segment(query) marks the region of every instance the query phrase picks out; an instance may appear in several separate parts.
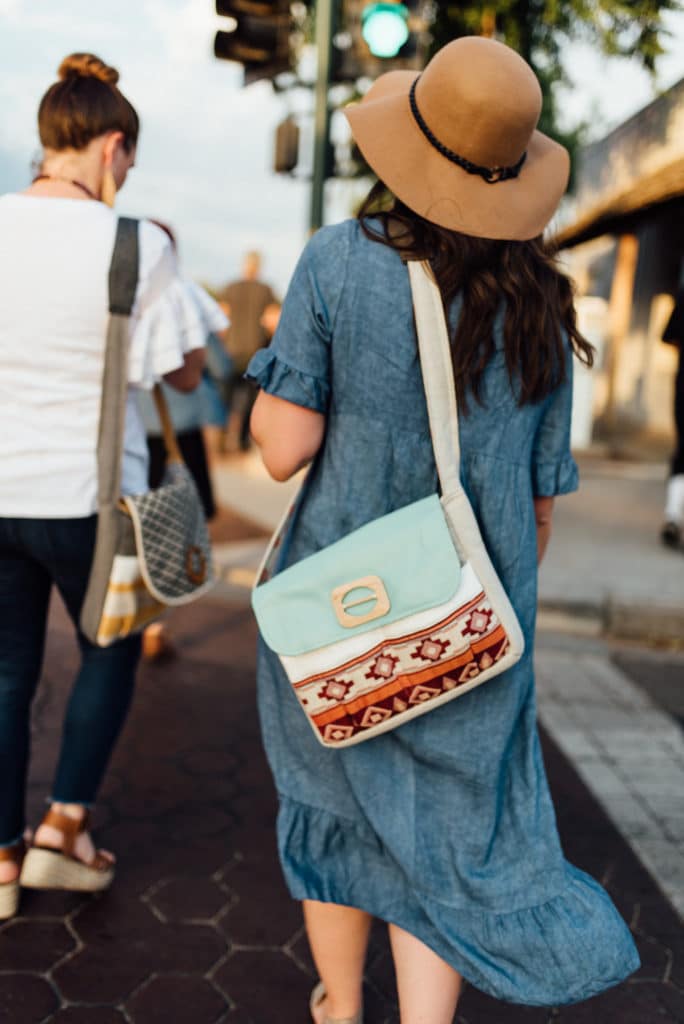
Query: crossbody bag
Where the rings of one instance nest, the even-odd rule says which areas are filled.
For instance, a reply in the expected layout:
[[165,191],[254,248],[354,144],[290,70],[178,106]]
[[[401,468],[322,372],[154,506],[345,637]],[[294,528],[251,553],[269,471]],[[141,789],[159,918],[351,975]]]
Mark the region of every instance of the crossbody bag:
[[477,520],[460,481],[460,455],[457,405],[447,325],[441,295],[428,263],[408,263],[431,436],[441,492],[387,514],[277,574],[272,576],[298,499],[294,501],[268,547],[251,599],[264,642],[277,654],[318,740],[327,747],[342,748],[365,741],[437,708],[494,678],[515,664],[524,652],[524,639],[517,617],[484,545]]
[[210,540],[201,501],[192,478],[182,458],[163,393],[158,384],[154,389],[154,397],[162,428],[167,458],[164,477],[160,487],[137,496],[120,496],[128,382],[129,321],[137,289],[139,266],[138,221],[127,218],[119,219],[109,275],[109,320],[106,344],[97,453],[98,485],[98,518],[94,556],[81,618],[81,630],[92,643],[103,647],[144,628],[171,607],[188,603],[205,593],[214,583]]

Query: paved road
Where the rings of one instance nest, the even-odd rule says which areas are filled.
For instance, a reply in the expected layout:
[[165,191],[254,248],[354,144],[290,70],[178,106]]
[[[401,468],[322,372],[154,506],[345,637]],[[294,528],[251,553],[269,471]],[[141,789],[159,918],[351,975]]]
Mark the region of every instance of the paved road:
[[659,542],[667,468],[658,464],[614,462],[586,457],[580,460],[581,485],[579,491],[557,500],[554,518],[554,537],[540,574],[540,598],[545,607],[575,607],[595,616],[616,635],[627,638],[654,635],[684,641],[684,553],[667,550]]
[[[306,1000],[315,976],[303,936],[299,910],[285,892],[277,866],[273,840],[274,793],[259,742],[254,700],[254,625],[243,598],[231,603],[214,597],[188,609],[174,623],[180,657],[166,665],[146,666],[141,673],[136,706],[116,755],[98,810],[100,838],[120,853],[119,879],[110,893],[94,898],[57,894],[26,893],[20,917],[0,929],[0,1020],[5,1024],[269,1024],[307,1024]],[[544,733],[544,751],[567,856],[605,884],[631,926],[642,955],[643,968],[628,984],[579,1006],[557,1010],[522,1008],[499,1004],[468,988],[457,1017],[458,1024],[670,1024],[684,1022],[684,940],[680,919],[551,735]],[[32,821],[39,817],[54,763],[60,717],[76,655],[63,614],[56,608],[36,717],[30,800]],[[384,930],[379,926],[373,935],[366,990],[368,1024],[396,1024],[391,962]],[[610,665],[610,656],[601,648],[587,653],[587,642],[550,637],[546,652],[558,660],[588,657]],[[674,690],[677,679],[665,668]]]
[[679,724],[684,727],[684,657],[676,652],[633,648],[614,651],[613,660],[634,682],[645,690],[654,702],[678,720]]

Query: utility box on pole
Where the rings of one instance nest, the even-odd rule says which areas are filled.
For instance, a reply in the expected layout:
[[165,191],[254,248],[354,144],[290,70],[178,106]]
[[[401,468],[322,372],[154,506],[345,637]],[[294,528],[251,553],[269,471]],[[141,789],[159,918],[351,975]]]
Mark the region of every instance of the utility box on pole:
[[298,165],[299,159],[299,151],[300,131],[294,117],[290,115],[277,126],[275,138],[274,169],[276,173],[292,173]]

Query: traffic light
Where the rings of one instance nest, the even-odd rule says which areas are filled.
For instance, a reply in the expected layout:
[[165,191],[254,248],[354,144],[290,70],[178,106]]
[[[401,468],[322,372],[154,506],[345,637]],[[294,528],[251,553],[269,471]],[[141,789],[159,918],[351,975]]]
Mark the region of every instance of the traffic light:
[[214,54],[216,58],[241,63],[245,68],[245,85],[261,79],[273,79],[278,75],[290,69],[290,42],[291,20],[289,0],[215,0],[217,15],[231,19],[235,27],[229,31],[217,31],[214,42]]
[[409,10],[403,3],[395,2],[374,2],[365,7],[362,13],[362,35],[373,55],[380,58],[391,58],[396,57],[409,38]]

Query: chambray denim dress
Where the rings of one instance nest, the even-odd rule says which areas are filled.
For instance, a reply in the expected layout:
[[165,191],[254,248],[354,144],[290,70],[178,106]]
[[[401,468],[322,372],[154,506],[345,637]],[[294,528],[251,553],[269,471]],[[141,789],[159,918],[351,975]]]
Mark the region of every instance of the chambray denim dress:
[[[513,669],[442,707],[360,745],[337,751],[319,746],[275,654],[259,642],[258,697],[265,746],[279,795],[278,844],[286,881],[293,897],[356,906],[417,936],[479,989],[505,1001],[546,1006],[583,1000],[622,980],[640,965],[630,933],[602,886],[563,858],[542,760],[536,723],[533,654],[537,594],[536,533],[532,497],[565,494],[577,488],[577,469],[569,451],[571,378],[541,403],[519,407],[506,371],[500,320],[496,327],[497,351],[485,372],[481,406],[473,400],[460,421],[462,482],[477,516],[488,551],[512,601],[526,637],[526,654]],[[309,243],[294,274],[272,346],[256,354],[247,372],[266,392],[327,415],[325,442],[310,471],[281,561],[282,570],[370,521],[439,490],[420,371],[407,270],[394,250],[367,239],[356,221],[322,229]]]

